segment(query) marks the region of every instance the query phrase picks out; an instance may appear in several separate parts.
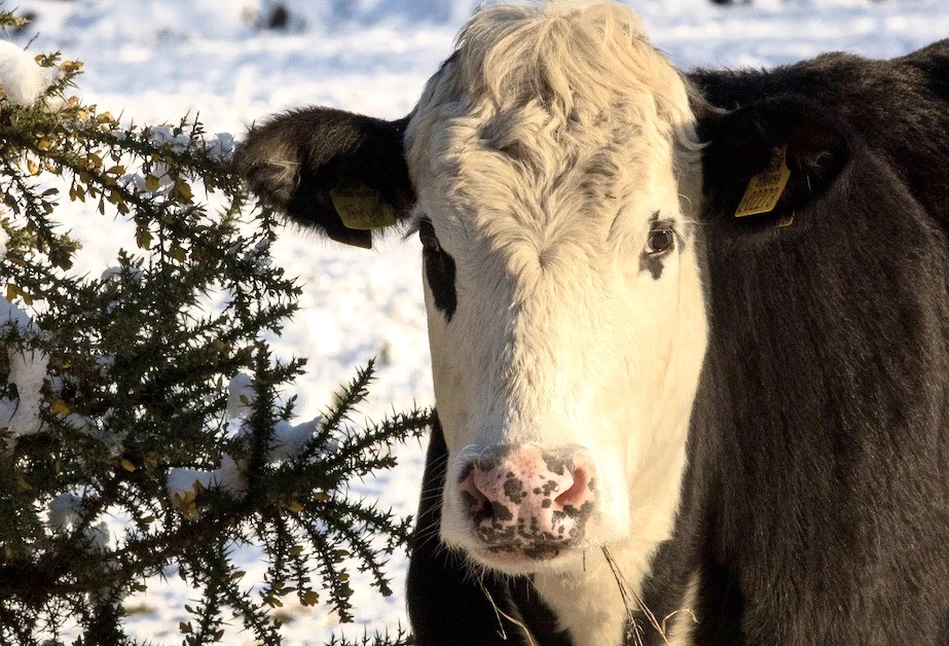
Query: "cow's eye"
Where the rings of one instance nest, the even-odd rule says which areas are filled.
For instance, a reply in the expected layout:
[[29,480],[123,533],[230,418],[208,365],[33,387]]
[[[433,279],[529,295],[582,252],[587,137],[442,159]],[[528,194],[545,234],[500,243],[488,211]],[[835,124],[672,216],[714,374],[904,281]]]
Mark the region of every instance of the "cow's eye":
[[650,231],[645,250],[645,254],[656,255],[664,253],[675,247],[675,235],[671,228],[660,228]]
[[437,252],[441,249],[432,224],[426,220],[422,220],[419,225],[418,230],[419,237],[424,250],[428,252]]

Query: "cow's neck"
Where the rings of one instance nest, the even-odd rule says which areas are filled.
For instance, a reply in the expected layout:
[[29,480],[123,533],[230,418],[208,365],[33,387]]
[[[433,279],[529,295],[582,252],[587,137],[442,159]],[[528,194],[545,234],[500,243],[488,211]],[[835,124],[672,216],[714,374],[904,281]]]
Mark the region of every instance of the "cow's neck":
[[[671,626],[663,626],[661,617],[657,619],[659,626],[647,625],[636,626],[630,619],[634,610],[639,617],[650,616],[649,609],[642,607],[643,583],[651,572],[659,546],[672,537],[680,501],[682,480],[686,465],[685,446],[681,453],[665,462],[665,468],[655,470],[655,480],[648,489],[662,503],[648,519],[641,519],[641,540],[617,543],[604,550],[597,549],[586,552],[582,562],[566,572],[534,574],[534,583],[542,600],[553,610],[559,619],[561,628],[568,631],[574,646],[619,646],[638,643],[634,632],[666,631]],[[675,635],[668,631],[661,644]],[[687,419],[678,422],[688,425]]]
[[636,630],[630,619],[630,611],[638,607],[642,582],[648,572],[653,554],[629,547],[609,549],[609,561],[605,554],[598,551],[587,555],[585,569],[572,575],[552,574],[539,574],[534,577],[535,585],[543,601],[551,607],[560,620],[560,627],[568,631],[574,646],[618,646],[635,642],[628,633]]

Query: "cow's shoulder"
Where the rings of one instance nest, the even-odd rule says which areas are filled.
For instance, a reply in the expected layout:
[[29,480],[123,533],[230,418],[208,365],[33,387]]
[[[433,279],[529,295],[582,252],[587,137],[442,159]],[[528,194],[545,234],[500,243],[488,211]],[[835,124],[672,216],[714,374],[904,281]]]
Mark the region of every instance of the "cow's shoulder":
[[949,103],[949,39],[944,39],[894,61],[905,69],[918,69],[918,77],[932,97],[940,101]]
[[[903,57],[889,60],[879,60],[843,52],[830,52],[803,61],[771,68],[717,69],[696,69],[689,72],[687,77],[706,100],[724,109],[734,109],[767,97],[790,94],[804,96],[819,101],[830,110],[840,110],[846,114],[855,114],[855,106],[870,104],[870,116],[885,113],[904,96],[924,94],[924,82],[929,74],[938,75],[940,69],[947,69],[945,40]],[[919,105],[903,105],[902,112],[918,109]],[[930,101],[925,101],[924,107],[929,107]]]
[[895,136],[915,128],[929,133],[949,126],[949,38],[899,58],[878,60],[841,52],[827,53],[801,62],[764,69],[695,69],[686,75],[702,98],[710,104],[726,110],[741,108],[769,98],[789,95],[807,99],[819,104],[827,111],[845,118],[862,136],[909,145],[913,144]]
[[758,100],[772,96],[789,94],[814,97],[817,90],[824,104],[836,104],[852,97],[853,90],[864,85],[869,77],[882,78],[887,76],[890,62],[874,61],[847,53],[835,52],[821,55],[802,62],[769,68],[710,69],[700,68],[688,72],[687,77],[705,100],[722,109],[731,110],[746,106]]

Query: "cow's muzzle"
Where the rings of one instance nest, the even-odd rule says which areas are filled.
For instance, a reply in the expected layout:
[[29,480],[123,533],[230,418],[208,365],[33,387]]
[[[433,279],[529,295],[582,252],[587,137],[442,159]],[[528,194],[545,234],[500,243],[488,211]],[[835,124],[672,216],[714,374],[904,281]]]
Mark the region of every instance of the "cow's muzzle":
[[474,532],[490,552],[501,556],[542,560],[553,558],[582,540],[589,520],[595,511],[597,496],[593,461],[584,449],[545,451],[535,445],[499,447],[472,460],[463,470],[458,486],[465,510],[473,524]]

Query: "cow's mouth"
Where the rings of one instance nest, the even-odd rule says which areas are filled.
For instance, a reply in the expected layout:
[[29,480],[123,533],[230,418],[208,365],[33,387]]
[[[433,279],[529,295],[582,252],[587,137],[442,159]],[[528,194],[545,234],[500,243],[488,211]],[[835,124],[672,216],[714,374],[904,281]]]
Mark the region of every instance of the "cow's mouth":
[[591,501],[578,507],[567,506],[553,512],[542,509],[543,513],[537,513],[535,509],[513,509],[497,503],[492,504],[486,503],[477,507],[470,505],[469,510],[477,536],[493,551],[516,551],[541,554],[552,551],[560,551],[573,545],[583,539],[587,522],[594,513],[595,507]]
[[503,566],[529,569],[533,566],[549,565],[555,561],[575,556],[583,551],[587,541],[583,540],[583,530],[574,525],[570,528],[574,531],[563,534],[555,535],[549,532],[539,532],[535,526],[529,530],[520,523],[516,526],[504,525],[499,526],[483,521],[477,527],[478,545],[473,550],[469,547],[476,559],[490,566]]
[[562,543],[549,543],[539,541],[524,544],[487,547],[486,552],[499,559],[519,562],[542,561],[548,561],[554,559],[570,549],[570,545]]
[[567,563],[583,558],[586,546],[575,543],[532,541],[526,541],[521,543],[501,545],[481,546],[474,548],[467,548],[469,558],[482,566],[512,575],[532,574],[540,571],[563,568]]

